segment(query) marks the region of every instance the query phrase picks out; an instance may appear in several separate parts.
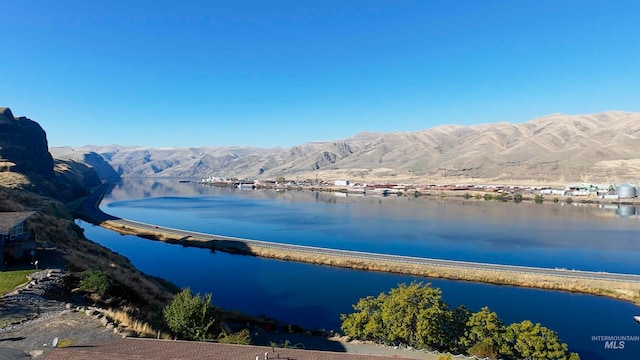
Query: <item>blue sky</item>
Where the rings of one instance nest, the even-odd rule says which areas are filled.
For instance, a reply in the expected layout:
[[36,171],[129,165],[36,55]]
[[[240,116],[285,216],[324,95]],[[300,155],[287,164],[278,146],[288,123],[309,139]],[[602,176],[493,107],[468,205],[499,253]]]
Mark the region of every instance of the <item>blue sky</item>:
[[519,123],[551,113],[582,114],[613,110],[640,111],[640,1],[539,0],[303,1],[134,1],[0,0],[2,15],[0,23],[0,105],[39,122],[47,132],[50,146],[106,145],[111,144],[165,147],[249,145],[258,147],[291,146],[305,142],[344,139],[362,131],[416,131],[443,124],[467,125],[505,121]]

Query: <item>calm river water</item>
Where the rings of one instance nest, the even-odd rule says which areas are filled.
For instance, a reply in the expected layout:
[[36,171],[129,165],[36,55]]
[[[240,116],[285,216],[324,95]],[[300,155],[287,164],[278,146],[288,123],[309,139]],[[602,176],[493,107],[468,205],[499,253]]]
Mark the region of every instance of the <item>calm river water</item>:
[[[553,204],[503,203],[492,201],[398,197],[344,197],[331,193],[256,191],[246,191],[173,181],[126,180],[103,199],[101,209],[112,215],[153,224],[216,234],[297,244],[448,259],[611,272],[640,273],[640,219],[635,215],[640,209]],[[215,305],[255,315],[262,315],[308,328],[339,329],[339,314],[351,312],[351,307],[359,298],[384,292],[402,282],[421,281],[443,289],[443,299],[452,306],[464,304],[474,312],[487,305],[507,324],[528,319],[557,331],[561,339],[585,359],[640,359],[640,341],[627,340],[620,349],[605,349],[605,341],[593,340],[594,336],[640,336],[640,325],[631,320],[633,315],[640,315],[640,308],[628,303],[595,296],[359,271],[234,255],[161,243],[119,234],[80,222],[89,238],[128,257],[140,270],[202,293],[212,293]]]

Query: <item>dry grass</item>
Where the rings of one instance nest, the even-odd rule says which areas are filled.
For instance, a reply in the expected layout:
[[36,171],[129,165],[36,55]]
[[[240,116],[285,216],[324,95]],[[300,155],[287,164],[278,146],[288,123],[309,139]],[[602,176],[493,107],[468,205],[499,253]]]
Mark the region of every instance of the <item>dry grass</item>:
[[123,326],[127,330],[135,332],[138,336],[152,338],[171,339],[170,335],[162,332],[156,329],[148,323],[134,318],[128,312],[121,310],[107,310],[104,314],[115,322]]

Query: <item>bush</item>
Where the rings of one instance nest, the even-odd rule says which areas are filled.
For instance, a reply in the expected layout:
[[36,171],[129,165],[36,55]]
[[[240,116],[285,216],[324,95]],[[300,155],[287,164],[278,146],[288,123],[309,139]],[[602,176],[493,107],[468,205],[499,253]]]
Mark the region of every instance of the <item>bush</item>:
[[487,201],[491,200],[493,199],[493,195],[488,193],[484,194],[484,200]]
[[238,332],[229,334],[223,333],[217,338],[220,343],[232,344],[236,344],[247,345],[251,344],[251,338],[250,333],[248,329],[244,329]]
[[466,192],[463,196],[464,199],[470,199],[472,197],[471,194],[467,193]]
[[179,293],[175,295],[171,303],[164,309],[163,314],[166,323],[170,330],[179,337],[188,340],[206,340],[212,337],[212,327],[215,321],[214,313],[214,309],[211,303],[212,294],[207,294],[203,297],[199,293],[194,296],[189,288],[185,288]]
[[80,275],[81,280],[79,285],[79,289],[90,292],[94,292],[101,296],[103,296],[107,294],[111,288],[112,284],[112,281],[109,275],[106,271],[98,270],[85,270]]
[[542,195],[535,195],[534,200],[535,203],[537,204],[541,204],[543,202],[543,198]]
[[513,199],[515,203],[519,203],[522,202],[523,198],[523,195],[521,194],[516,194]]

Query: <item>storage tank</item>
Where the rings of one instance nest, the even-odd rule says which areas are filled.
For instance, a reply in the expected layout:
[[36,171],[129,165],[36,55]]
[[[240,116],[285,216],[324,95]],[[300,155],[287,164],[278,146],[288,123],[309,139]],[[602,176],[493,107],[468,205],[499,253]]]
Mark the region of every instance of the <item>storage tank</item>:
[[624,183],[616,187],[616,195],[617,195],[621,198],[632,198],[636,196],[636,188],[628,183]]

